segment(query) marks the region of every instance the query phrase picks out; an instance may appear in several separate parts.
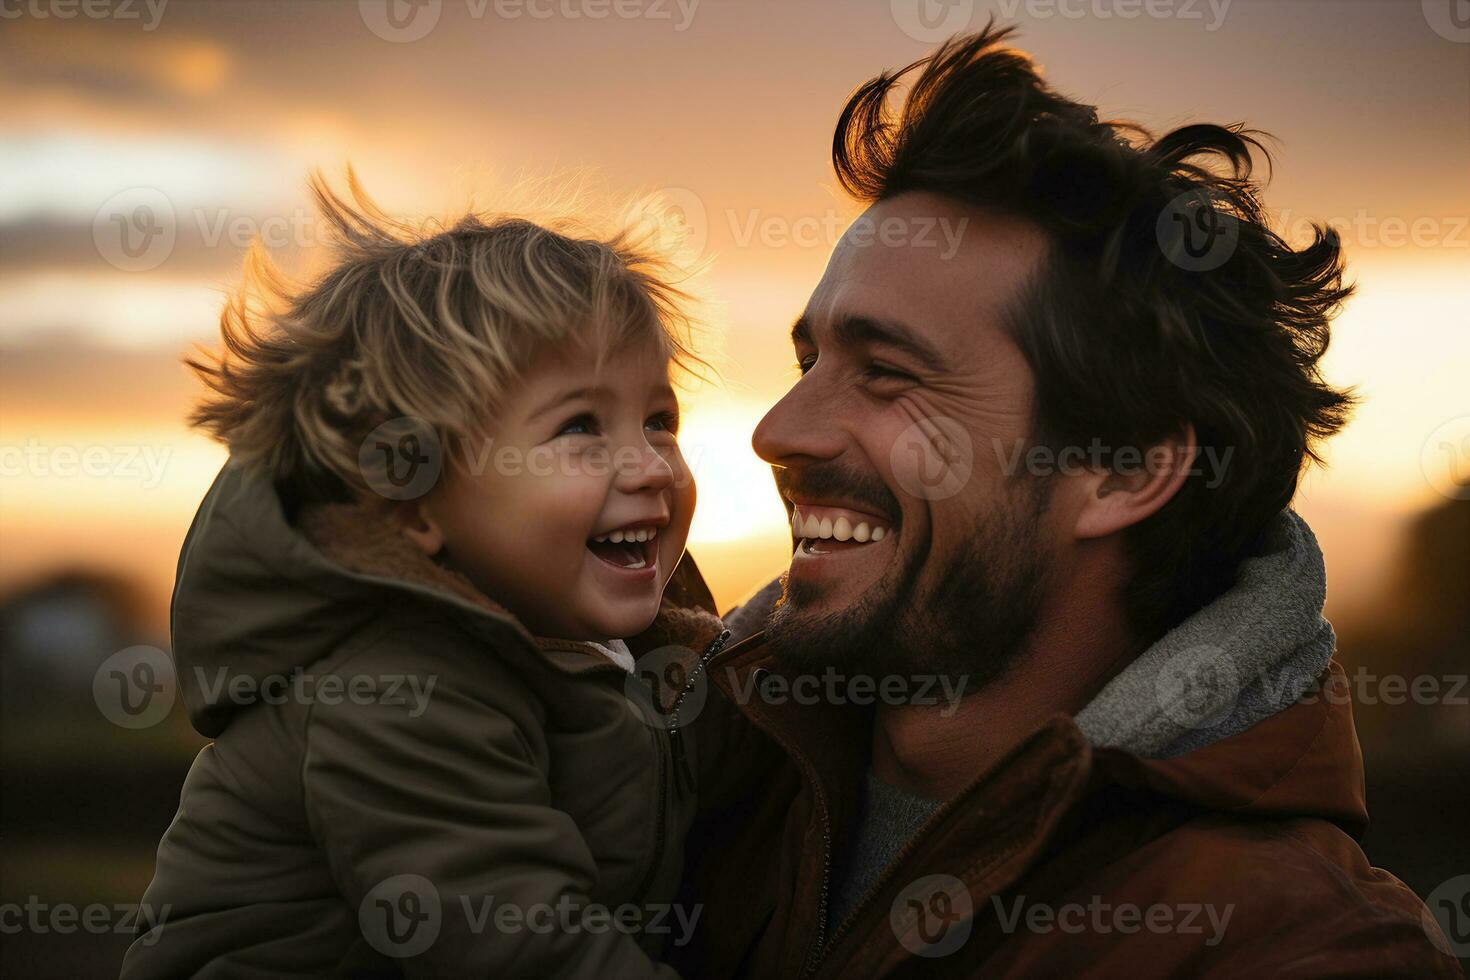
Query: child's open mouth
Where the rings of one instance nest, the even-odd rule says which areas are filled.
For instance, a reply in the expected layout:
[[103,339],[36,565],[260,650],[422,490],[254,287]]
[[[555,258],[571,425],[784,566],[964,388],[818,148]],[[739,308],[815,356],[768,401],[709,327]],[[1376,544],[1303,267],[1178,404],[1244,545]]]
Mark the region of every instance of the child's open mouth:
[[629,570],[638,570],[653,567],[657,561],[656,527],[646,526],[629,526],[589,539],[587,547],[594,555],[604,562],[617,568]]

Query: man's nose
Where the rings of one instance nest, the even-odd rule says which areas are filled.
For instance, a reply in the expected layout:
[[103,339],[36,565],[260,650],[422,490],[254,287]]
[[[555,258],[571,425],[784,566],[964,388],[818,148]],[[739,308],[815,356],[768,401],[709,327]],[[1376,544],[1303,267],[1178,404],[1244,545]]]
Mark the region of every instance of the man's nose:
[[831,408],[833,399],[824,397],[809,375],[799,381],[762,419],[753,432],[752,445],[758,456],[772,465],[788,466],[835,458],[841,453],[842,437]]

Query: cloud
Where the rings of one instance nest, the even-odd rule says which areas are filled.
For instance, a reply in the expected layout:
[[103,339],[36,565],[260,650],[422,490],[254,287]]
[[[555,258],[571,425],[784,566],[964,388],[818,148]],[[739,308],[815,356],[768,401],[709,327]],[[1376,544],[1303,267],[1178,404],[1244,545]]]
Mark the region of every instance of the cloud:
[[21,18],[6,24],[7,55],[3,75],[12,94],[27,90],[57,87],[107,101],[168,104],[210,96],[227,84],[234,74],[235,58],[217,40],[141,32],[103,21]]

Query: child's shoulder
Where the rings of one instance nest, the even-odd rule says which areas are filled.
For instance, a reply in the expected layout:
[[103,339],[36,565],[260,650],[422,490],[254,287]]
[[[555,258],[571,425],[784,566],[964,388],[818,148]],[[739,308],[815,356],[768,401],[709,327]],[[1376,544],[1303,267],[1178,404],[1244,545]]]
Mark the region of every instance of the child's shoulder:
[[535,685],[528,683],[524,676],[525,643],[499,629],[477,630],[456,618],[431,609],[414,609],[412,603],[390,602],[381,614],[348,640],[321,658],[312,669],[324,676],[335,676],[351,682],[354,678],[403,675],[434,676],[439,684],[459,690],[468,696],[506,692],[518,697],[530,696]]

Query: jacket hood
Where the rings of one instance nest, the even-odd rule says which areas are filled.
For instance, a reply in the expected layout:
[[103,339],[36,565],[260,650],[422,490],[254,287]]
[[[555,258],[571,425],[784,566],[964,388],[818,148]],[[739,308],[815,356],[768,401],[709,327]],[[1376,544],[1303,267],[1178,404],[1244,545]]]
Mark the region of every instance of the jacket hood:
[[1160,639],[1109,682],[1075,718],[1075,723],[1096,752],[1098,764],[1123,780],[1211,808],[1271,816],[1311,815],[1332,821],[1357,836],[1366,826],[1363,765],[1344,672],[1332,660],[1336,636],[1322,614],[1327,584],[1321,551],[1307,523],[1287,509],[1270,530],[1263,553],[1242,563],[1234,586]]
[[1351,712],[1349,686],[1341,666],[1333,661],[1320,680],[1320,687],[1299,701],[1238,734],[1168,759],[1148,759],[1115,747],[1092,750],[1095,769],[1116,783],[1145,789],[1210,810],[1279,818],[1315,817],[1332,822],[1357,839],[1368,824],[1362,754]]
[[[361,505],[333,504],[310,507],[293,516],[264,471],[231,461],[221,470],[199,508],[181,549],[171,610],[172,651],[179,688],[194,727],[209,738],[220,733],[235,712],[250,705],[251,697],[221,696],[233,684],[245,692],[260,691],[267,679],[288,677],[336,649],[345,639],[398,603],[428,604],[451,616],[489,644],[519,648],[571,674],[620,660],[599,643],[535,637],[507,610],[476,589],[467,579],[423,556],[396,535],[382,533],[381,521]],[[714,602],[691,556],[686,553],[670,577],[657,619],[649,629],[626,643],[635,656],[653,647],[676,643],[698,648],[721,629]]]
[[1122,748],[1150,758],[1168,758],[1190,752],[1246,730],[1295,702],[1325,670],[1335,647],[1334,631],[1322,615],[1326,591],[1325,566],[1315,537],[1301,517],[1287,509],[1271,527],[1262,553],[1241,563],[1234,586],[1157,641],[1115,676],[1076,717],[1077,723],[1093,746]]

